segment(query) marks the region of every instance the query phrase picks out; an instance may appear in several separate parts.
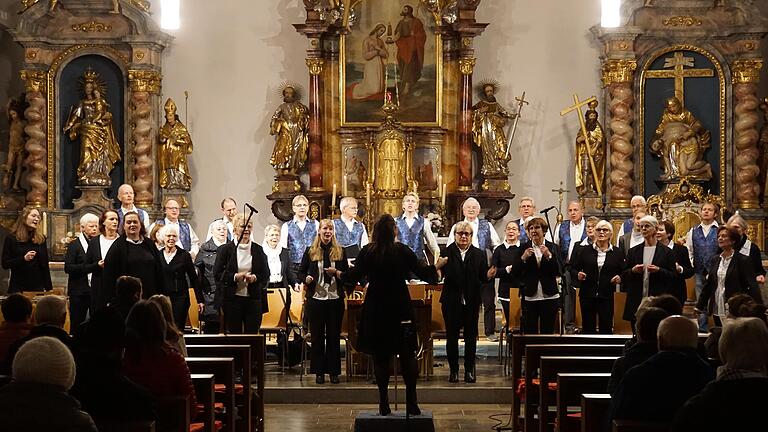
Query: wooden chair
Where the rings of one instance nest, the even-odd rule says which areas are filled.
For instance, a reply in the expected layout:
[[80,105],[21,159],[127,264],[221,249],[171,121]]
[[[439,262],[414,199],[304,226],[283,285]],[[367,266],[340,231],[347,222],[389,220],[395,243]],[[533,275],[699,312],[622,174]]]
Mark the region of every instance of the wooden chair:
[[581,395],[581,432],[585,432],[600,431],[604,430],[606,422],[606,418],[610,406],[611,398],[610,394],[604,393],[586,393]]
[[[215,397],[214,393],[215,379],[213,374],[191,374],[191,378],[194,386],[198,408],[202,405],[202,409],[200,409],[196,418],[192,420],[190,432],[215,432]],[[198,422],[202,419],[202,423]]]
[[196,374],[213,373],[216,384],[225,384],[223,396],[224,407],[225,411],[224,422],[227,430],[234,430],[235,424],[235,399],[234,358],[230,357],[187,357],[186,360],[191,373]]
[[98,419],[93,419],[99,431],[122,432],[155,432],[155,421],[120,422],[102,420]]
[[581,407],[581,395],[585,393],[596,393],[605,391],[611,375],[610,373],[557,373],[556,418],[557,432],[576,432],[580,430],[580,418],[583,413],[579,413],[579,418],[573,418],[568,416],[568,407],[576,406]]
[[189,396],[177,396],[167,397],[157,397],[157,412],[158,418],[154,428],[158,432],[189,432],[190,424],[190,417]]
[[200,323],[198,306],[198,302],[193,288],[189,288],[189,292],[190,304],[188,312],[187,323],[191,328],[194,333],[200,333]]
[[671,426],[669,423],[649,422],[630,420],[614,420],[612,428],[613,432],[668,432]]

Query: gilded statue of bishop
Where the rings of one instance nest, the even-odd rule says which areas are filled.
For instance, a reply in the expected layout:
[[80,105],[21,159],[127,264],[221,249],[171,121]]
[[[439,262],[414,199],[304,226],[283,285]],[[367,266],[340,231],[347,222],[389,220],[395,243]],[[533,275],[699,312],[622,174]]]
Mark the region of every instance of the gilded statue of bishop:
[[704,158],[704,152],[710,145],[710,134],[694,116],[691,112],[683,107],[681,101],[674,96],[666,100],[666,107],[649,147],[653,153],[660,157],[662,170],[661,179],[665,180],[686,177],[697,180],[710,180],[712,176],[711,165]]
[[160,145],[159,154],[160,186],[165,189],[177,189],[189,191],[191,187],[191,178],[186,155],[192,154],[193,144],[190,135],[186,127],[179,119],[175,102],[170,97],[166,102],[164,107],[166,122],[161,128],[159,132]]
[[509,160],[506,150],[506,138],[504,127],[510,119],[514,119],[516,114],[510,114],[496,101],[495,94],[498,84],[494,82],[481,82],[482,100],[473,106],[473,118],[472,131],[475,145],[481,149],[482,158],[481,174],[486,178],[506,178],[509,173],[507,164]]
[[282,88],[283,103],[277,108],[270,122],[270,135],[276,135],[276,140],[273,152],[270,159],[270,163],[279,175],[297,175],[304,165],[307,158],[308,142],[309,108],[300,102],[300,94],[295,86],[289,84]]
[[72,107],[68,120],[63,130],[73,142],[80,137],[80,160],[77,170],[78,184],[83,185],[109,186],[112,182],[109,175],[116,163],[121,160],[121,147],[117,142],[112,123],[112,115],[109,110],[109,105],[103,97],[105,87],[96,72],[89,69],[84,72],[82,81],[85,98],[80,101],[77,106]]
[[575,183],[579,197],[587,196],[594,197],[598,195],[598,190],[604,190],[605,156],[605,146],[606,138],[602,127],[598,120],[597,101],[591,101],[588,105],[589,109],[585,112],[585,124],[587,137],[586,141],[582,129],[577,132],[576,142]]

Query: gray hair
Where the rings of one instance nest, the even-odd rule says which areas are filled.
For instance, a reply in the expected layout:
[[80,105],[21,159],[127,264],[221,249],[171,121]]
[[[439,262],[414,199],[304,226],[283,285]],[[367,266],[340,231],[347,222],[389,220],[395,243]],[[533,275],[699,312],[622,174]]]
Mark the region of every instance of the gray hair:
[[535,202],[533,198],[529,196],[524,196],[519,199],[519,207],[524,201],[528,201],[532,204],[530,205],[535,208],[536,207]]
[[644,206],[648,204],[647,203],[646,198],[641,195],[636,195],[632,197],[630,201],[630,205],[633,203],[631,202],[640,201],[641,201]]
[[641,225],[645,223],[647,223],[651,225],[655,228],[657,227],[659,222],[657,218],[651,215],[647,215],[643,217],[639,221]]
[[696,349],[698,345],[698,328],[694,321],[686,317],[678,315],[671,315],[660,322],[657,332],[657,337],[660,351],[668,350]]
[[340,201],[339,207],[341,211],[344,211],[349,206],[357,204],[357,201],[354,197],[350,196],[344,196]]
[[67,311],[66,301],[61,297],[54,295],[46,295],[37,301],[34,314],[34,320],[37,325],[44,324],[52,324],[63,328],[66,319]]
[[99,221],[99,217],[91,213],[86,213],[81,216],[81,217],[79,221],[80,225],[84,226],[88,223],[97,223],[97,225]]
[[728,219],[727,224],[728,225],[737,225],[744,230],[748,230],[748,225],[746,221],[740,214],[736,213]]
[[268,225],[267,225],[264,230],[264,236],[267,237],[271,231],[276,231],[279,233],[281,232],[281,228],[276,225],[272,224]]
[[596,230],[600,228],[605,228],[611,233],[613,233],[613,227],[611,223],[605,220],[600,220],[595,226]]
[[167,235],[171,232],[175,232],[178,238],[179,234],[179,231],[177,226],[168,224],[170,225],[165,225],[159,229],[156,235],[157,239],[160,241],[164,242]]
[[455,224],[454,229],[454,235],[456,234],[455,233],[461,230],[467,230],[472,233],[474,233],[474,231],[471,223],[464,221],[460,221]]
[[473,197],[470,197],[466,199],[462,205],[462,209],[467,208],[465,207],[469,204],[474,204],[480,207],[480,204],[478,200]]
[[719,354],[725,366],[730,369],[741,369],[766,371],[768,363],[768,327],[761,319],[753,317],[745,317],[726,320],[718,345]]

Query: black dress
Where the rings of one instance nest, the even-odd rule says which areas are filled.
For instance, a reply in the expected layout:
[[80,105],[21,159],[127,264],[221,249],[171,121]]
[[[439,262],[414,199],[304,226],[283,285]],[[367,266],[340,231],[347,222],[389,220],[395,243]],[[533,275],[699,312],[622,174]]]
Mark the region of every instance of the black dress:
[[[8,289],[9,294],[22,291],[44,291],[52,289],[52,283],[50,274],[48,252],[46,242],[40,244],[36,244],[31,241],[23,242],[19,242],[13,234],[9,234],[5,239],[2,254],[2,267],[11,270]],[[24,258],[25,254],[30,251],[35,251],[37,255],[31,260],[27,262]]]
[[362,352],[384,356],[402,352],[404,348],[400,322],[408,320],[415,321],[415,315],[410,302],[409,292],[405,282],[411,272],[416,274],[420,279],[432,284],[437,283],[437,274],[434,266],[421,263],[413,251],[402,243],[396,243],[392,255],[375,260],[371,253],[370,245],[366,245],[360,252],[352,269],[342,274],[342,282],[349,284],[353,284],[365,277],[369,283],[358,327],[359,338],[358,349]]
[[155,294],[165,294],[166,292],[160,260],[164,259],[151,239],[144,238],[141,243],[135,243],[127,240],[126,236],[121,236],[114,242],[106,256],[102,283],[105,293],[105,300],[110,303],[115,297],[114,291],[115,283],[120,276],[126,275],[139,278],[142,282],[143,298],[146,299]]

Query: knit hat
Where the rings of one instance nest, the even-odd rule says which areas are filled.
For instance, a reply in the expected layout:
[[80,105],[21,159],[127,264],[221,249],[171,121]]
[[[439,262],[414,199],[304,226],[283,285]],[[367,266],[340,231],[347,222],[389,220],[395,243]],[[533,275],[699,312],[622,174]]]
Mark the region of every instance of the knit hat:
[[75,379],[75,361],[68,347],[56,338],[42,336],[30,340],[23,344],[14,357],[12,368],[12,376],[14,380],[21,382],[29,382],[56,385],[68,390],[73,386]]

